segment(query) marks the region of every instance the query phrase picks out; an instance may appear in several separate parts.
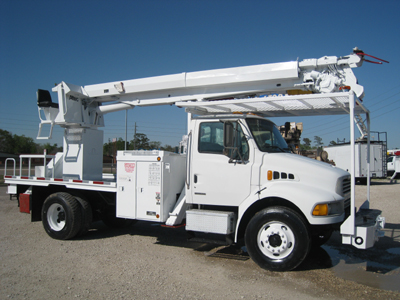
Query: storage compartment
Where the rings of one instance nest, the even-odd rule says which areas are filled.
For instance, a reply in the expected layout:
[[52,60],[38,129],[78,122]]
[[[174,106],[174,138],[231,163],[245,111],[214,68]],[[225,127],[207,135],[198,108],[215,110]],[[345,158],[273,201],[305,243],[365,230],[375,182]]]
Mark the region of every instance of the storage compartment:
[[233,233],[235,231],[236,221],[237,220],[236,215],[232,212],[201,210],[194,209],[186,212],[186,230],[189,231],[204,232],[208,233],[223,234],[225,235]]
[[140,150],[138,151],[118,151],[117,158],[117,217],[161,222],[165,222],[168,218],[184,186],[185,176],[185,156],[164,151],[155,150],[151,151]]

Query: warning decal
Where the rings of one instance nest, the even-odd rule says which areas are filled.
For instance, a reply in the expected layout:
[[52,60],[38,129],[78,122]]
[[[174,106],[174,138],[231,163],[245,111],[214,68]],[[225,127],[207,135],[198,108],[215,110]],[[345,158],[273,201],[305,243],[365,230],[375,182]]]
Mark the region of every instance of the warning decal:
[[151,186],[160,186],[161,182],[161,165],[158,163],[154,163],[149,165],[148,178],[148,185]]
[[124,164],[125,170],[125,172],[129,173],[133,173],[135,169],[135,163],[126,163]]

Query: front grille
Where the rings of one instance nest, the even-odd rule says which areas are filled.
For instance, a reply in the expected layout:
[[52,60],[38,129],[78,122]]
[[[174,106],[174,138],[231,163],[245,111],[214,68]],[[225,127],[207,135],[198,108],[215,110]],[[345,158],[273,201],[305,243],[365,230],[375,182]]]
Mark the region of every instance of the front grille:
[[342,185],[342,195],[348,195],[346,194],[350,193],[351,189],[351,182],[350,177],[346,177],[348,178],[343,178]]
[[346,199],[344,202],[344,209],[346,209],[350,207],[350,199]]

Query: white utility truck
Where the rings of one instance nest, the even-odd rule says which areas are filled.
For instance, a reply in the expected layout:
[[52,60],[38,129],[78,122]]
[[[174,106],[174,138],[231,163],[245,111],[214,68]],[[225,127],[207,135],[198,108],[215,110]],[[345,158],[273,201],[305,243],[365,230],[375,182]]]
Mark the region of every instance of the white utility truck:
[[399,173],[400,175],[400,151],[396,150],[392,152],[394,155],[387,158],[387,170],[388,176],[391,176],[391,182],[396,178]]
[[[355,178],[345,171],[327,164],[290,153],[276,125],[263,117],[328,115],[348,114],[352,140],[352,166],[354,170],[354,114],[365,114],[369,122],[369,112],[359,99],[363,96],[363,87],[359,84],[351,69],[361,66],[367,54],[357,49],[352,54],[341,57],[327,56],[315,59],[195,72],[83,86],[74,85],[62,82],[52,89],[58,94],[58,103],[53,103],[49,91],[38,90],[39,138],[51,138],[53,126],[58,125],[64,128],[63,152],[55,155],[23,155],[21,160],[40,157],[44,160],[43,166],[37,167],[34,174],[16,173],[15,160],[13,174],[5,174],[5,180],[9,185],[9,192],[17,193],[26,202],[33,221],[42,221],[47,234],[56,239],[69,239],[87,232],[93,219],[101,219],[110,226],[122,226],[134,220],[157,222],[173,227],[185,223],[187,231],[194,235],[223,240],[227,244],[244,242],[250,256],[262,268],[281,271],[294,269],[305,259],[312,245],[320,245],[328,240],[333,230],[340,230],[345,244],[350,244],[363,249],[372,247],[385,224],[380,211],[369,209],[369,198],[356,214],[354,188]],[[106,113],[142,106],[175,105],[188,112],[188,132],[182,143],[183,153],[178,154],[155,150],[118,151],[116,176],[102,174],[102,154],[104,117]],[[43,136],[42,131],[47,126],[49,136]]]

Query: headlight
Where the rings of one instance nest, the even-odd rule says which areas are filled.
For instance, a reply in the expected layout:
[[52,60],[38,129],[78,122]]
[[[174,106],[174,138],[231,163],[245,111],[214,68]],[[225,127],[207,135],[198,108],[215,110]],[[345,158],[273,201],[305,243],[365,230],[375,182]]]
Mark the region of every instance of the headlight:
[[326,216],[339,215],[343,214],[344,210],[344,201],[337,201],[336,202],[326,203],[316,204],[313,210],[312,213],[313,216]]
[[312,214],[314,216],[327,216],[329,213],[329,209],[328,204],[317,204],[314,208]]

